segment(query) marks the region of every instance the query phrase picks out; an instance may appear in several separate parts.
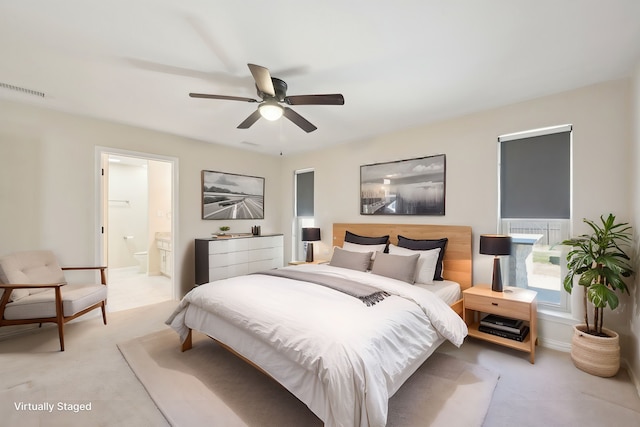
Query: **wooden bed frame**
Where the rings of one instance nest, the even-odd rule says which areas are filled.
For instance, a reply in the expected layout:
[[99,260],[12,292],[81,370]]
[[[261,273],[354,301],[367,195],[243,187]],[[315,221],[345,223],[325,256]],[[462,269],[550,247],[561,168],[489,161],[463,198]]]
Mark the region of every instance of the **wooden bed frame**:
[[[342,247],[346,231],[362,236],[375,237],[389,235],[390,244],[398,245],[398,235],[412,239],[433,239],[448,238],[448,242],[443,260],[443,277],[448,280],[458,282],[463,290],[472,286],[472,231],[470,226],[440,225],[406,224],[354,223],[333,223],[333,240],[332,245]],[[462,298],[451,305],[452,309],[462,317],[463,313]]]

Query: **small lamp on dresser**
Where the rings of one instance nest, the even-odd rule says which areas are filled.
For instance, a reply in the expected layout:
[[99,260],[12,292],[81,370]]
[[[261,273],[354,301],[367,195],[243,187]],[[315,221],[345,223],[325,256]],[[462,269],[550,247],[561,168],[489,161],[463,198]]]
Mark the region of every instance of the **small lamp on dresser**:
[[320,229],[318,228],[308,227],[310,228],[302,228],[302,241],[307,242],[306,255],[306,262],[313,262],[313,244],[312,242],[321,240],[320,233]]
[[510,255],[511,251],[511,237],[507,235],[488,234],[480,236],[480,254],[494,255],[494,259],[492,283],[492,290],[496,292],[503,292],[502,279],[502,275],[500,265],[500,260],[499,256],[504,255]]

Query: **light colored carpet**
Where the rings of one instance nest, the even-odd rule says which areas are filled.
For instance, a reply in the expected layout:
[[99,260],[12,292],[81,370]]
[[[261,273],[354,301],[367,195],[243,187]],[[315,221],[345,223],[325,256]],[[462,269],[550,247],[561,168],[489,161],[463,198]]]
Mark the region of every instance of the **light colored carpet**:
[[[172,330],[165,330],[119,344],[121,352],[158,407],[172,425],[177,426],[306,426],[322,426],[322,422],[301,402],[273,380],[222,348],[212,340],[194,332],[194,348],[186,352],[181,353],[177,336]],[[434,353],[390,400],[388,426],[393,427],[433,426],[464,427],[481,426],[498,380],[498,375],[484,368],[441,353]]]
[[603,378],[588,374],[574,367],[569,354],[543,347],[537,347],[535,365],[529,364],[529,354],[468,337],[460,349],[445,341],[438,351],[500,373],[500,379],[484,422],[484,427],[600,427],[604,426],[619,427],[640,427],[640,400],[638,392],[625,369],[621,369],[615,377]]
[[[121,427],[156,427],[169,426],[129,367],[117,347],[117,343],[167,328],[163,322],[175,308],[177,302],[169,301],[161,304],[107,314],[108,325],[104,326],[99,310],[93,310],[97,315],[87,314],[65,325],[65,352],[60,352],[56,326],[48,325],[0,340],[0,425],[14,427],[75,427],[98,426]],[[38,405],[46,404],[53,405],[52,411],[39,410]],[[21,403],[35,405],[30,408],[26,406],[19,407]],[[83,404],[86,410],[73,406]]]

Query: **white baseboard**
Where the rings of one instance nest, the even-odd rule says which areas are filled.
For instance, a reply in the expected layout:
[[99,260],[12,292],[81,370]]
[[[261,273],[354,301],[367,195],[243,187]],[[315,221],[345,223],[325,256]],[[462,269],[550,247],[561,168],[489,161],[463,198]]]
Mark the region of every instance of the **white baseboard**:
[[539,344],[540,346],[551,349],[564,352],[571,352],[571,344],[564,341],[555,340],[551,339],[546,339],[538,336]]

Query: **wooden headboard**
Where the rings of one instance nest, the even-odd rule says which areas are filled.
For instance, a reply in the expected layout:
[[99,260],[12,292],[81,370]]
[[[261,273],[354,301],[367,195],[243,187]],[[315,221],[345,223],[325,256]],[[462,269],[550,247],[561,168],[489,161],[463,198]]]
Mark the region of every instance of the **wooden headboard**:
[[413,239],[438,239],[448,237],[448,242],[443,261],[443,277],[448,280],[458,282],[463,290],[472,286],[472,231],[470,226],[436,225],[404,224],[379,224],[357,223],[333,223],[333,240],[332,245],[342,247],[346,230],[361,236],[373,237],[389,235],[390,243],[397,245],[398,241],[397,235]]

